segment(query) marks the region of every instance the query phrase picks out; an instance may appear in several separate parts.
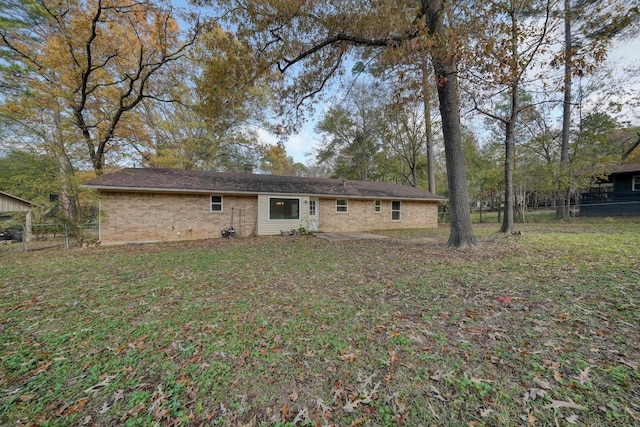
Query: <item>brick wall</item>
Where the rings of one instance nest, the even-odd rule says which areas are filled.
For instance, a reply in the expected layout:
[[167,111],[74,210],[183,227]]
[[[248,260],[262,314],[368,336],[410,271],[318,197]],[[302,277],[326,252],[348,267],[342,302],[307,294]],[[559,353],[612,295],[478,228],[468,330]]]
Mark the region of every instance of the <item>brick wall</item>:
[[[257,233],[257,196],[223,196],[223,212],[211,212],[210,195],[190,194],[116,192],[102,192],[100,199],[101,212],[100,217],[100,233],[101,243],[105,245],[114,244],[191,240],[221,237],[221,230],[230,228],[233,207],[233,226],[239,236],[251,236]],[[401,221],[391,221],[391,201],[383,199],[380,213],[375,213],[373,200],[348,199],[348,213],[336,213],[336,202],[334,198],[320,198],[319,203],[319,231],[332,232],[355,232],[388,229],[422,228],[437,227],[437,202],[401,201]]]
[[221,237],[221,230],[231,227],[231,217],[233,209],[233,227],[240,236],[249,236],[255,234],[256,222],[257,196],[223,196],[223,212],[211,212],[210,195],[153,193],[111,192],[101,192],[100,204],[101,208],[100,223],[101,243],[106,245],[128,243],[191,240]]
[[351,231],[355,232],[388,229],[429,228],[437,227],[438,213],[438,202],[410,201],[401,201],[401,221],[391,221],[391,200],[381,200],[381,213],[374,212],[374,200],[364,200],[348,199],[348,213],[336,212],[336,199],[324,199],[320,199],[319,231],[332,232],[346,232]]

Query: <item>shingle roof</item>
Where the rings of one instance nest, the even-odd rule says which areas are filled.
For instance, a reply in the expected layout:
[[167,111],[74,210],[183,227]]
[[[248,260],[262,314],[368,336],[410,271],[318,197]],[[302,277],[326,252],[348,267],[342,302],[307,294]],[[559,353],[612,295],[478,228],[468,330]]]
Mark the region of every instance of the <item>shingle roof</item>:
[[625,164],[617,165],[606,168],[605,169],[606,172],[611,173],[625,173],[640,172],[640,164],[636,163],[632,164]]
[[107,191],[146,191],[196,193],[249,194],[295,194],[340,197],[387,198],[429,200],[446,200],[446,198],[413,187],[390,183],[290,176],[267,175],[263,174],[201,171],[169,169],[126,168],[110,174],[103,175],[88,182],[84,187]]

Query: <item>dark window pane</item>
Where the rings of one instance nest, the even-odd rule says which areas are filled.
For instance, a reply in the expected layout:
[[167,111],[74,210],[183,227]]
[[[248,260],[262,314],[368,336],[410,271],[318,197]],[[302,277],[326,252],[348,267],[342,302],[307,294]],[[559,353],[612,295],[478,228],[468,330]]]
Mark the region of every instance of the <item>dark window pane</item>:
[[269,219],[299,219],[299,199],[294,199],[270,198]]

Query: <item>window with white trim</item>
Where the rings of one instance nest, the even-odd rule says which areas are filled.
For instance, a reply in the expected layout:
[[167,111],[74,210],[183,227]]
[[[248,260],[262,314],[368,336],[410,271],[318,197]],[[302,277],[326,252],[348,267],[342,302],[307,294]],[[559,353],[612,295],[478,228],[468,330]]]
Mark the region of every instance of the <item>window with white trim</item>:
[[401,202],[399,201],[392,201],[391,206],[391,220],[394,221],[400,221],[401,217]]
[[373,209],[374,213],[380,213],[381,211],[381,200],[375,200]]
[[269,219],[274,220],[281,220],[300,219],[300,212],[299,208],[300,204],[300,199],[296,198],[295,199],[283,198],[269,198]]
[[310,200],[309,203],[309,215],[312,216],[316,216],[317,214],[317,208],[316,201],[314,200]]
[[348,200],[346,199],[336,199],[336,212],[340,212],[344,213],[348,212]]
[[640,175],[635,175],[637,176],[633,176],[632,181],[632,191],[640,191]]
[[222,212],[223,210],[223,197],[220,195],[212,195],[211,198],[211,211],[214,212]]

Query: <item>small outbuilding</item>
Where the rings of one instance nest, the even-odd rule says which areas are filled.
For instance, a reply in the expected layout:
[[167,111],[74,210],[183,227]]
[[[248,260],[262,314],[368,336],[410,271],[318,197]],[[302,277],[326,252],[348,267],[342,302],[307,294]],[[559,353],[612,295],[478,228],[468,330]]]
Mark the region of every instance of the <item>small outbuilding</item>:
[[36,204],[4,192],[0,191],[0,213],[26,212],[26,219],[25,234],[22,238],[26,241],[30,241],[30,233],[32,222],[32,209]]
[[390,183],[261,174],[163,169],[129,168],[99,177],[87,183],[84,187],[94,189],[99,193],[99,237],[101,244],[115,244],[172,241],[223,237],[232,229],[234,234],[239,236],[264,235],[277,235],[302,228],[316,232],[357,232],[387,229],[438,227],[438,205],[447,199],[417,188]]

